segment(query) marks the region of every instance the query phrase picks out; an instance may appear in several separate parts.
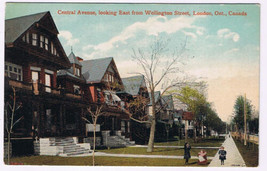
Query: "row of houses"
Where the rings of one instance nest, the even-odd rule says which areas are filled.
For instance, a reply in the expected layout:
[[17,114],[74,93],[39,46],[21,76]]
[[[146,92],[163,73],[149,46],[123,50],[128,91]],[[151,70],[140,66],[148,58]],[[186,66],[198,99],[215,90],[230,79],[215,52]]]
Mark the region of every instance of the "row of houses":
[[[14,120],[23,117],[14,127],[11,140],[12,144],[13,153],[20,154],[59,155],[74,155],[88,153],[90,150],[90,144],[92,141],[92,124],[85,121],[84,118],[90,119],[88,112],[89,106],[92,111],[101,106],[105,114],[98,118],[97,132],[97,145],[110,147],[134,144],[136,142],[144,143],[148,140],[149,125],[139,123],[130,119],[135,115],[144,115],[144,119],[149,119],[149,114],[151,106],[150,95],[148,92],[144,76],[140,75],[126,78],[121,78],[117,68],[113,57],[100,58],[89,60],[84,60],[80,57],[76,56],[73,51],[67,56],[58,38],[59,33],[50,12],[41,13],[5,20],[5,113],[13,112],[8,108],[8,104],[13,104],[15,97],[17,107]],[[155,93],[157,107],[160,111],[157,116],[158,122],[163,124],[165,127],[174,123],[181,115],[175,115],[175,111],[172,98],[171,96],[161,96],[159,91]],[[132,102],[140,97],[145,99],[146,105],[144,112],[135,112]],[[157,131],[160,137],[169,130],[162,127]]]

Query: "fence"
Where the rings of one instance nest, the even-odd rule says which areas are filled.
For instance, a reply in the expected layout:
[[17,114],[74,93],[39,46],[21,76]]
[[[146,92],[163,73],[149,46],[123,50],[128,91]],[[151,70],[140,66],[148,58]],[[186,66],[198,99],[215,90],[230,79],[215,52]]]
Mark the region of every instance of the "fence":
[[[259,144],[259,136],[255,135],[246,134],[248,135],[246,137],[247,141],[257,144]],[[236,139],[239,139],[243,141],[244,139],[244,133],[235,132],[231,132],[232,137]]]

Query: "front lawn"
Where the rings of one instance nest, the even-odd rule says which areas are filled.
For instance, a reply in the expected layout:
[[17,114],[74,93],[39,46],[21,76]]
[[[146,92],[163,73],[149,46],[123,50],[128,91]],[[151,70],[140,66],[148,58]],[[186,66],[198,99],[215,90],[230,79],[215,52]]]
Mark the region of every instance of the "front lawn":
[[[154,148],[154,151],[150,153],[146,152],[146,149],[148,148],[134,147],[128,147],[124,148],[118,148],[101,150],[97,150],[98,152],[102,152],[116,154],[127,154],[152,155],[166,155],[179,156],[183,156],[184,154],[184,149],[172,148]],[[205,149],[206,152],[207,150],[207,155],[211,157],[214,157],[216,153],[219,150],[215,149]],[[191,156],[197,156],[198,152],[201,150],[199,149],[191,149]]]
[[[194,142],[194,140],[192,139],[188,139],[188,141],[192,147],[220,147],[222,143],[223,143],[225,139],[223,138],[204,138],[206,139],[198,140],[198,142]],[[155,145],[162,146],[183,146],[185,144],[185,140],[183,139],[184,140],[175,141],[165,142],[155,143]]]
[[256,144],[250,143],[246,145],[248,146],[244,146],[244,143],[239,140],[235,140],[237,139],[234,140],[236,145],[237,145],[239,151],[243,158],[245,162],[247,167],[256,167],[258,166],[259,158],[259,152],[258,145]]
[[[155,158],[157,159],[145,158],[133,158],[111,157],[99,157],[97,156],[95,160],[96,162],[96,166],[181,166],[185,167],[184,162],[184,160],[178,159],[165,159],[159,158],[161,159]],[[11,162],[16,163],[21,163],[25,165],[65,165],[86,166],[91,166],[92,164],[92,157],[67,157],[47,156],[30,156],[26,157],[21,157],[11,158]],[[186,167],[205,167],[208,165],[199,165],[197,164],[197,160],[189,160],[189,165],[186,165]]]

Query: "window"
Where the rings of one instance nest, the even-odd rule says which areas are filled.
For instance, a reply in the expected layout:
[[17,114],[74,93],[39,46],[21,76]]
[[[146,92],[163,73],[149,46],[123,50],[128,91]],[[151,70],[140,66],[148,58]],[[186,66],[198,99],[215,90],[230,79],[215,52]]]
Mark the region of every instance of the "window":
[[51,75],[49,74],[45,74],[45,91],[49,93],[51,93]]
[[40,35],[40,47],[43,48],[44,48],[44,36]]
[[21,81],[23,80],[22,75],[22,66],[21,66],[7,62],[5,64],[5,74],[10,78],[16,80]]
[[51,54],[54,54],[54,46],[52,41],[51,44]]
[[75,68],[75,74],[78,76],[80,76],[80,69],[79,68]]
[[107,73],[104,77],[104,81],[108,82],[108,75]]
[[74,89],[74,94],[81,94],[80,86],[76,85],[73,85]]
[[39,78],[39,72],[37,71],[32,71],[32,81],[34,82],[38,82]]
[[113,76],[109,75],[108,74],[109,82],[111,82],[111,77]]
[[37,46],[37,34],[36,33],[32,33],[32,44],[33,46]]
[[48,44],[49,46],[48,42],[48,38],[45,38],[45,50],[48,50]]

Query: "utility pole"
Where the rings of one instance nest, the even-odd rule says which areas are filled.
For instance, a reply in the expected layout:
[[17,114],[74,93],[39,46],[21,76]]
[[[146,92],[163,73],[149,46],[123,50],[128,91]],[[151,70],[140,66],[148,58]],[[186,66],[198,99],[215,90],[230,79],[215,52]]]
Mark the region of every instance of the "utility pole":
[[226,125],[226,135],[227,133],[227,122],[225,123]]
[[244,96],[244,143],[245,147],[247,144],[246,137],[246,131],[247,133],[246,129],[247,131],[246,118],[246,93]]

